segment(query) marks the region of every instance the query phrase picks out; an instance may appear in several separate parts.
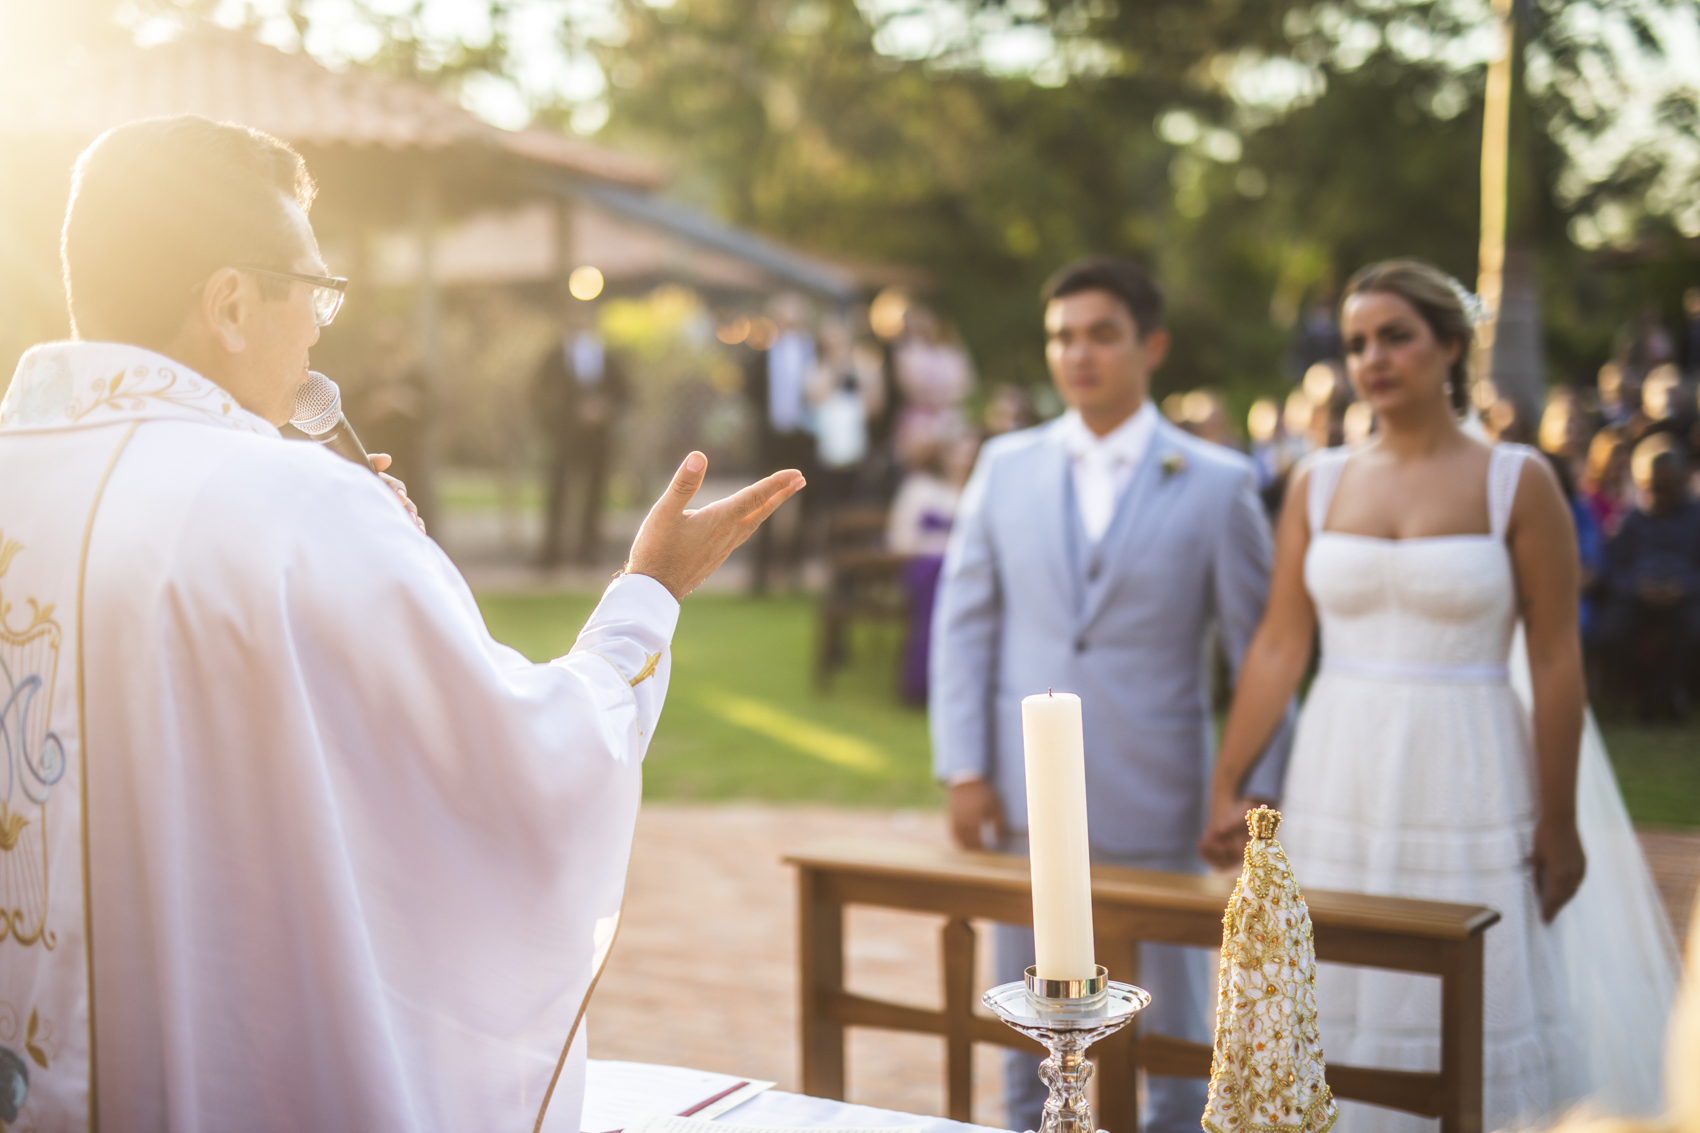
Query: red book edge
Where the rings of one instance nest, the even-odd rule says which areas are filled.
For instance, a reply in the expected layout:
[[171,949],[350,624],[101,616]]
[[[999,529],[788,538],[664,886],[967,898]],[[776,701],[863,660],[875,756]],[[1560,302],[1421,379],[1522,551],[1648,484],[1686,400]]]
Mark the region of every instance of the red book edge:
[[[730,1087],[680,1112],[677,1116],[691,1116],[718,1101],[749,1085],[749,1080],[744,1080],[736,1083]],[[605,1133],[624,1133],[624,1130],[610,1130]]]

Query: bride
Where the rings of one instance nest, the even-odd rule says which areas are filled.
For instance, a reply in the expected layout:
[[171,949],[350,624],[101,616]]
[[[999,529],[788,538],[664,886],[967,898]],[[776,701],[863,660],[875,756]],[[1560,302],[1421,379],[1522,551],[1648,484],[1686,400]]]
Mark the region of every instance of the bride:
[[[1283,841],[1302,886],[1488,905],[1502,914],[1485,941],[1484,1129],[1541,1122],[1584,1096],[1619,1113],[1656,1111],[1664,1027],[1675,986],[1675,946],[1591,721],[1583,745],[1585,696],[1577,621],[1579,573],[1573,528],[1554,474],[1534,450],[1515,445],[1487,446],[1461,426],[1473,327],[1462,287],[1430,265],[1405,259],[1366,267],[1346,287],[1341,321],[1351,382],[1379,421],[1379,433],[1360,447],[1319,452],[1296,475],[1278,526],[1276,560],[1265,618],[1245,658],[1213,781],[1211,818],[1199,851],[1219,867],[1236,864],[1247,806],[1238,789],[1306,672],[1320,618],[1322,662],[1301,716],[1284,793]],[[1429,977],[1323,964],[1317,983],[1321,1039],[1331,1062],[1412,1070],[1439,1069],[1439,988]],[[1433,1123],[1385,1109],[1342,1102],[1340,1133],[1423,1129]],[[1512,642],[1520,620],[1526,639],[1527,668]]]

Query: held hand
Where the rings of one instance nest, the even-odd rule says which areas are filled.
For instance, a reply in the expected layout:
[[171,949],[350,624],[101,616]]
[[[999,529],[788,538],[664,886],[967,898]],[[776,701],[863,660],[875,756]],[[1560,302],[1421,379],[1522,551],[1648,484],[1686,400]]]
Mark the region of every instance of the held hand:
[[1537,822],[1531,860],[1543,923],[1550,923],[1577,892],[1585,876],[1586,859],[1575,821],[1564,823]]
[[[1005,832],[1004,816],[1000,802],[994,788],[982,778],[952,784],[948,790],[948,807],[952,838],[959,848],[967,850],[983,850],[995,847],[1002,842]],[[994,843],[990,847],[986,845],[985,830],[989,824],[992,828]]]
[[1245,815],[1266,801],[1230,795],[1217,795],[1213,800],[1209,819],[1205,831],[1198,844],[1198,852],[1208,865],[1217,870],[1231,870],[1242,864],[1245,845],[1250,840]]
[[805,485],[804,477],[796,470],[782,470],[720,501],[698,509],[685,508],[704,482],[707,458],[699,451],[689,454],[646,517],[634,541],[626,570],[655,578],[680,600],[716,570],[737,546],[741,545],[780,504]]
[[385,470],[394,462],[388,454],[375,453],[370,455],[372,466],[382,480],[397,496],[420,531],[426,534],[426,527],[418,512],[417,508],[407,495],[406,488],[402,481],[386,474]]

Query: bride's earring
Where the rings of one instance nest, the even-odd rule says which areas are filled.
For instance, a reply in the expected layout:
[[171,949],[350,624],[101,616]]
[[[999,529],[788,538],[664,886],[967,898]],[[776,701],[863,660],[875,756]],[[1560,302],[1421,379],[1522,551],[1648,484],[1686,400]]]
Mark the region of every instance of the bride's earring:
[[1443,385],[1443,395],[1446,400],[1450,401],[1453,395],[1454,390],[1453,383],[1448,379]]

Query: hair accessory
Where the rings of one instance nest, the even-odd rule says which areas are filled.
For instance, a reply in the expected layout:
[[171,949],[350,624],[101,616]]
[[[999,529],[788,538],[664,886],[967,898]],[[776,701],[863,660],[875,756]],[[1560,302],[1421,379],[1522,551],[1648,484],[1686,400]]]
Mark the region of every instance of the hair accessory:
[[1455,277],[1449,275],[1445,278],[1461,305],[1465,319],[1473,327],[1477,327],[1493,320],[1493,313],[1479,294],[1470,291]]

